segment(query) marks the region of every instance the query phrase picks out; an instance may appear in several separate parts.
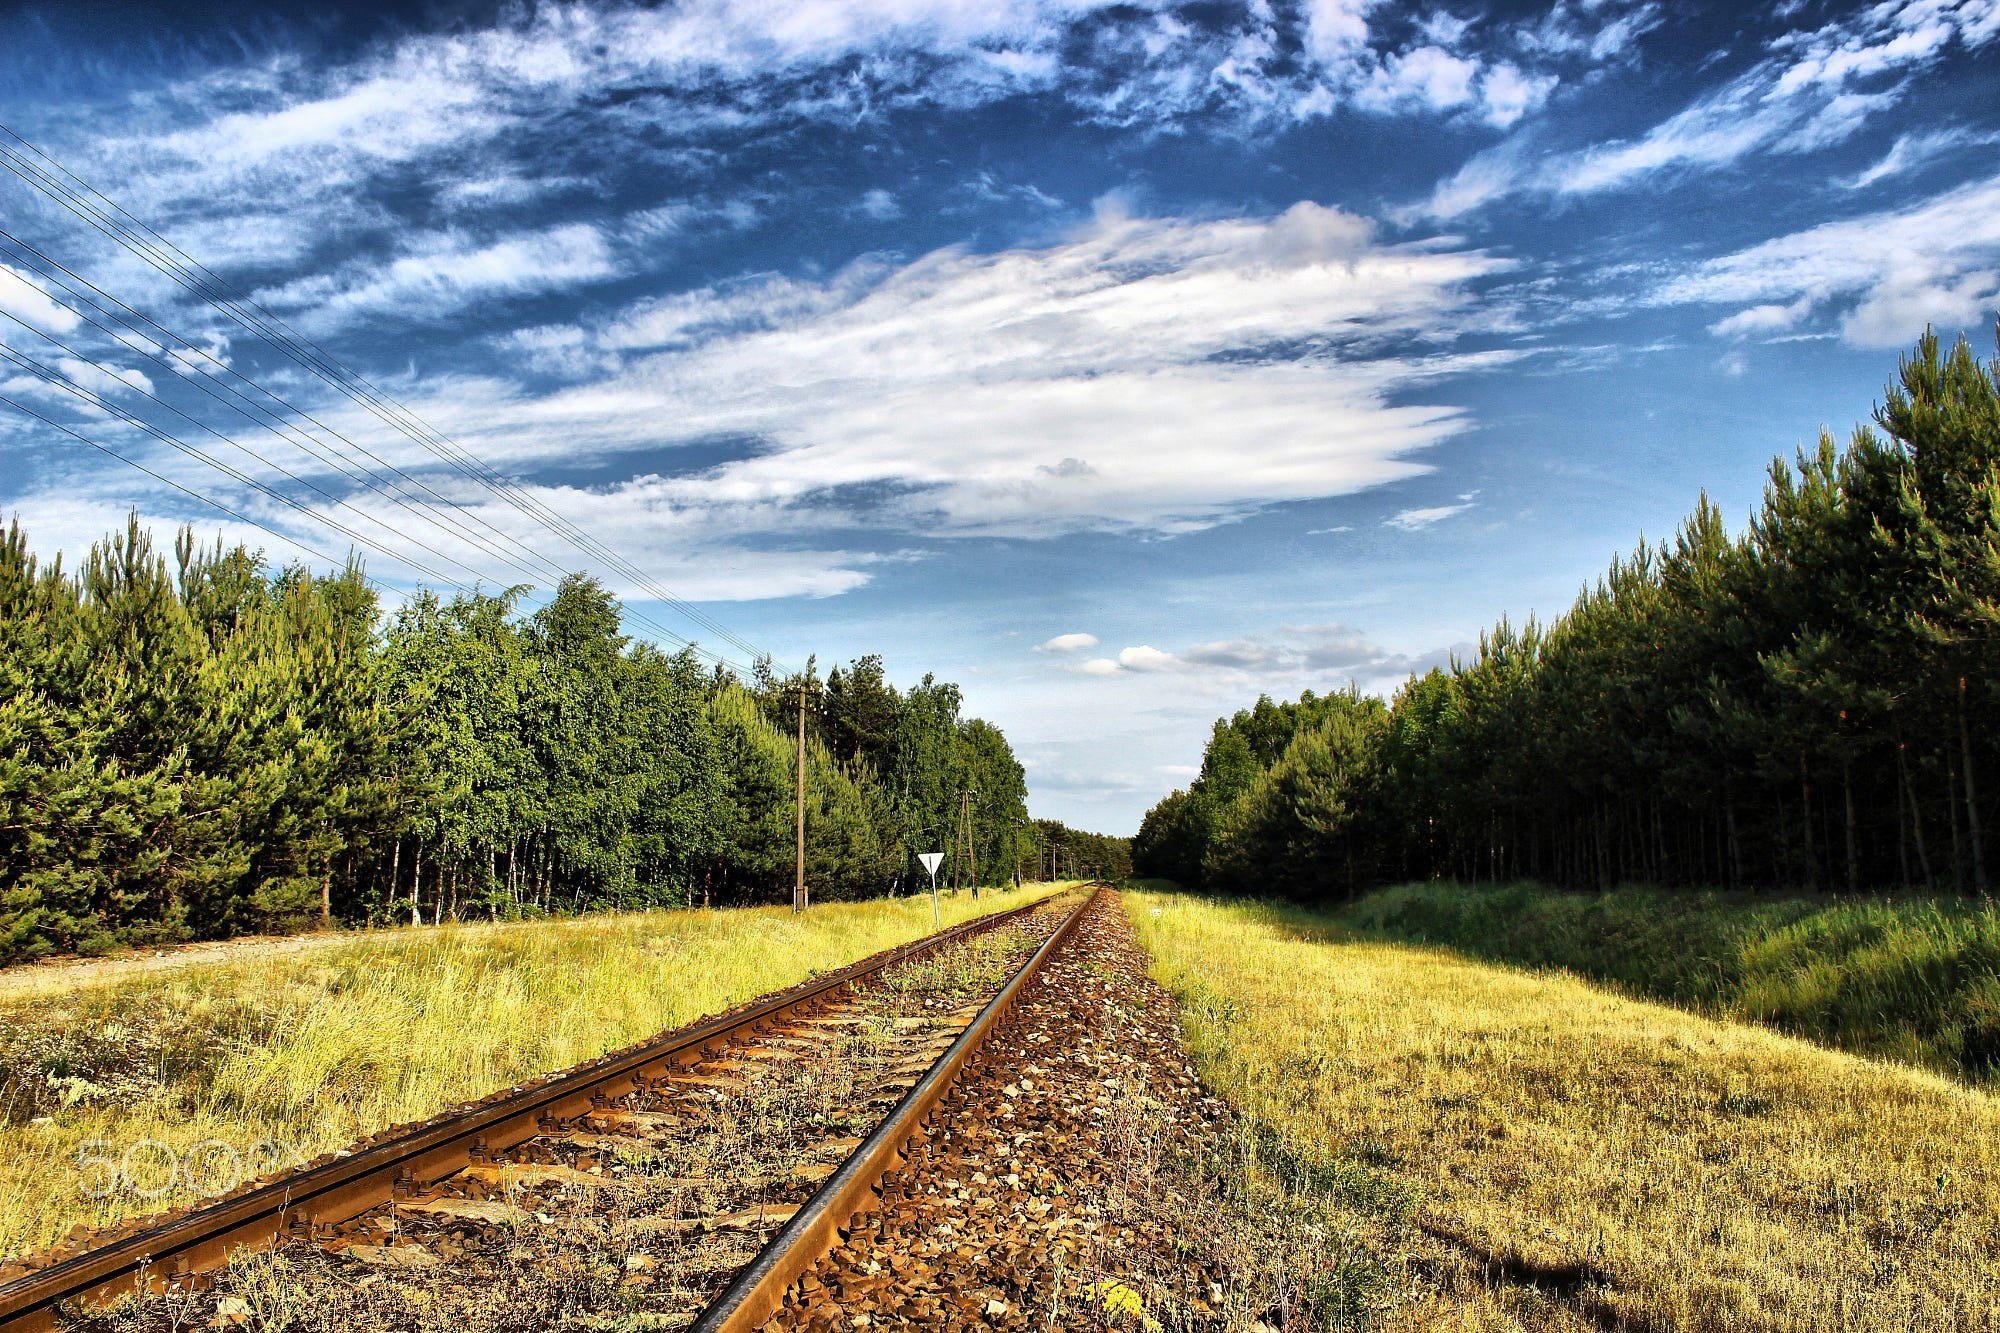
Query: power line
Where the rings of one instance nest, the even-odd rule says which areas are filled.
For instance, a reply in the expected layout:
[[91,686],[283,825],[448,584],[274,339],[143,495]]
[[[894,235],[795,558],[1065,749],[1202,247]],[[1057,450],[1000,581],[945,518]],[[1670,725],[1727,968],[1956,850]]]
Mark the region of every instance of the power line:
[[[8,152],[4,145],[0,145],[0,166],[4,166],[18,177],[41,190],[90,225],[177,282],[177,283],[235,319],[240,325],[264,336],[288,356],[328,383],[348,393],[350,397],[355,396],[338,376],[330,374],[326,367],[320,364],[312,357],[303,355],[299,349],[306,343],[280,326],[275,329],[261,320],[246,317],[231,301],[220,300],[204,288],[207,284],[196,282],[190,279],[180,265],[162,259],[150,246],[134,241],[121,225],[107,225],[105,215],[70,191],[59,182]],[[462,514],[475,524],[484,527],[495,535],[513,545],[554,572],[554,577],[559,581],[566,571],[508,533],[475,514],[467,514],[420,480],[411,476],[405,471],[356,446],[344,436],[329,430],[329,432],[371,458],[383,463],[398,475],[409,481],[419,489],[450,509],[453,513]],[[628,608],[628,617],[650,627],[667,640],[680,644],[737,670],[748,670],[742,664],[726,657],[700,648],[697,644],[674,632],[642,612]],[[511,495],[506,491],[496,486],[492,480],[479,477],[475,474],[472,479],[501,498],[507,500],[532,518],[537,517],[532,506],[540,505],[540,501],[517,491]],[[359,401],[380,419],[431,450],[434,456],[444,457],[426,441],[411,433],[408,427],[393,416],[386,414],[381,402],[375,397],[357,397]],[[604,548],[606,555],[612,557],[605,562],[626,573],[641,585],[642,591],[655,591],[647,586],[650,582],[636,567]],[[228,370],[239,378],[244,378],[206,350],[184,338],[176,339],[205,359]],[[578,533],[570,542],[584,551],[587,545],[595,545]],[[683,603],[682,608],[691,613],[691,617],[703,623],[714,623]],[[567,528],[574,534],[577,530],[565,520],[560,520],[559,536],[562,528]],[[755,656],[756,650],[730,634],[729,639],[746,647]],[[283,400],[258,386],[263,393],[282,404]],[[28,145],[32,151],[52,162],[46,155]],[[116,302],[125,310],[132,309],[121,302]],[[119,207],[107,199],[105,202],[114,208]],[[86,189],[91,188],[79,180],[79,185]],[[211,273],[210,278],[216,283],[220,282]],[[0,132],[13,134],[0,126]],[[666,598],[678,602],[669,594],[665,594]],[[103,290],[85,282],[96,291]],[[475,542],[492,553],[491,548]],[[517,569],[521,565],[510,559]],[[162,245],[171,245],[162,240]],[[144,228],[144,224],[140,222],[139,227]],[[16,244],[24,244],[16,239]],[[447,456],[445,461],[452,462]],[[524,504],[524,500],[533,503]],[[547,506],[541,506],[545,512]],[[547,511],[554,518],[552,511]]]
[[[0,342],[0,362],[13,364],[58,390],[161,441],[176,450],[348,537],[358,548],[373,549],[360,534],[191,445],[31,357]],[[175,481],[140,462],[29,407],[14,398],[0,394],[0,401],[192,498],[332,565],[342,563],[326,552],[232,508],[204,492]],[[463,591],[467,585],[446,577],[392,551],[391,556],[427,574],[441,584]],[[749,670],[743,664],[682,641],[688,647],[738,672]],[[363,578],[378,589],[388,591],[378,580],[363,574]]]
[[[0,344],[0,360],[16,365],[58,390],[159,440],[182,454],[205,464],[228,477],[330,528],[360,545],[369,544],[359,534],[335,520],[307,506],[128,411],[112,400],[76,382],[57,370],[5,344]],[[454,582],[417,562],[405,560],[413,567],[442,582]]]
[[[232,289],[211,271],[19,135],[0,124],[0,130],[75,183],[77,190],[0,144],[0,165],[136,256],[247,329],[262,336],[284,355],[361,405],[378,418],[535,521],[563,536],[572,546],[634,580],[644,592],[672,606],[741,650],[757,656],[768,656],[695,607],[660,586],[635,565],[425,423],[413,413],[248,298]],[[94,198],[132,223],[129,227],[96,206]],[[135,229],[158,242],[157,246],[136,237]],[[496,528],[495,532],[519,546],[518,540]]]
[[[336,447],[318,445],[310,434],[226,382],[219,385],[189,365],[187,357],[150,337],[139,328],[140,322],[189,353],[207,360],[219,373],[256,390],[290,414],[309,422],[374,463],[393,466],[215,357],[204,348],[128,306],[2,228],[0,238],[31,257],[24,265],[77,303],[74,307],[51,296],[51,301],[74,314],[110,339],[153,362],[215,401],[363,489],[380,496],[447,535],[467,543],[537,580],[566,572],[528,547],[521,548],[545,567],[536,573],[485,539],[476,528],[464,531],[373,468],[352,464]],[[55,274],[59,272],[125,313],[120,316]],[[140,341],[136,341],[103,322],[98,316],[124,323]],[[449,507],[449,502],[397,470],[404,477]],[[475,574],[471,567],[451,557],[444,557]],[[464,513],[450,506],[448,513]]]
[[216,509],[231,518],[260,530],[330,564],[339,564],[332,557],[305,543],[242,514],[207,495],[179,483],[5,394],[0,392],[0,401],[30,417],[141,472],[168,487]]
[[[192,425],[292,481],[308,488],[334,506],[345,509],[383,528],[393,531],[385,521],[332,494],[311,480],[303,478],[140,386],[127,384],[129,391],[157,404]],[[83,352],[4,310],[0,310],[0,315],[32,333],[79,361],[89,360]],[[479,572],[449,555],[413,538],[406,538],[420,549],[440,559],[457,565],[478,580]],[[391,548],[387,553],[406,564],[441,579],[445,576]],[[46,363],[42,363],[42,372],[46,378]],[[25,357],[15,349],[15,357]]]

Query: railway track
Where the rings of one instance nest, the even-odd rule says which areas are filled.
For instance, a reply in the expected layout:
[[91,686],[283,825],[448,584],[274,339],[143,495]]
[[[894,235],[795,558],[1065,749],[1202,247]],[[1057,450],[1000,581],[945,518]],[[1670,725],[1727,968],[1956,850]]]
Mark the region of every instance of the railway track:
[[[549,1296],[544,1271],[520,1260],[546,1230],[547,1272],[576,1273],[580,1247],[602,1249],[610,1237],[625,1251],[620,1292],[693,1305],[698,1329],[754,1329],[775,1309],[787,1286],[821,1257],[916,1141],[954,1080],[1081,917],[1092,897],[1032,903],[957,927],[701,1022],[356,1145],[190,1209],[80,1238],[69,1247],[0,1267],[0,1333],[112,1325],[101,1312],[125,1295],[147,1297],[116,1327],[184,1326],[191,1310],[220,1325],[250,1322],[243,1300],[210,1293],[211,1275],[248,1251],[268,1252],[297,1279],[355,1286],[443,1271],[454,1281],[488,1282],[501,1303]],[[494,1327],[538,1328],[533,1311],[500,1309]]]

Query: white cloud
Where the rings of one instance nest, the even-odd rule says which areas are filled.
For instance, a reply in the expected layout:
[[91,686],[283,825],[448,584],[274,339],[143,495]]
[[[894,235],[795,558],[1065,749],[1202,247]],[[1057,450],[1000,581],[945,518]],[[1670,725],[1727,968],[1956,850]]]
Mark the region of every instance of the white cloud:
[[[1304,203],[1273,219],[1131,219],[1112,209],[1065,242],[984,256],[950,248],[899,266],[869,259],[821,283],[773,277],[641,304],[594,333],[597,350],[662,347],[607,376],[535,398],[469,384],[440,387],[440,411],[487,456],[532,459],[561,439],[565,457],[662,446],[717,435],[762,438],[767,448],[707,472],[666,482],[687,505],[794,507],[850,487],[876,490],[876,520],[926,532],[1031,535],[1086,529],[1186,530],[1224,520],[1269,502],[1346,493],[1423,471],[1410,455],[1464,427],[1462,411],[1408,401],[1408,391],[1437,375],[1492,364],[1490,355],[1453,357],[1444,346],[1460,332],[1505,320],[1504,310],[1476,306],[1469,285],[1507,265],[1483,253],[1431,244],[1383,245],[1354,216]],[[1433,354],[1387,356],[1387,342],[1431,341]],[[565,357],[584,354],[564,336],[538,332]]]
[[1525,50],[1563,56],[1583,56],[1598,64],[1616,63],[1632,54],[1640,38],[1663,22],[1661,5],[1647,1],[1620,12],[1618,6],[1595,0],[1582,0],[1581,4],[1560,0],[1537,26],[1520,34],[1519,41]]
[[1338,65],[1352,59],[1367,48],[1369,34],[1367,13],[1376,6],[1376,0],[1305,0],[1302,10],[1305,21],[1304,44],[1308,53],[1323,64]]
[[407,243],[405,253],[383,265],[357,261],[331,273],[303,279],[255,295],[260,305],[300,313],[299,323],[319,331],[358,315],[392,314],[410,325],[440,319],[482,300],[535,294],[613,277],[618,271],[601,232],[593,225],[571,224],[481,242],[456,231],[419,237]]
[[1989,322],[2000,299],[2000,177],[1963,186],[1912,206],[1829,223],[1768,241],[1706,263],[1660,287],[1654,298],[1661,303],[1759,303],[1715,326],[1717,333],[1737,333],[1775,326],[1785,312],[1836,303],[1848,305],[1841,327],[1843,337],[1855,345],[1892,347],[1909,343],[1929,323],[1955,328]]
[[1510,63],[1500,63],[1486,70],[1480,80],[1479,94],[1486,121],[1498,128],[1508,128],[1527,114],[1543,105],[1559,82],[1557,75],[1529,75]]
[[1413,533],[1473,508],[1473,504],[1469,499],[1455,504],[1405,509],[1385,519],[1383,524]]
[[1159,650],[1148,644],[1124,648],[1118,655],[1118,664],[1123,670],[1138,672],[1154,672],[1180,670],[1185,664],[1173,654]]
[[1751,307],[1708,326],[1711,333],[1723,337],[1741,337],[1764,333],[1782,332],[1791,329],[1810,311],[1810,297],[1802,297],[1788,304],[1768,304]]
[[[0,264],[0,312],[42,331],[59,335],[69,333],[78,326],[80,319],[74,311],[53,299],[43,285],[32,276],[4,264]],[[11,333],[6,326],[0,324],[0,342],[8,341]]]
[[1096,646],[1098,642],[1097,636],[1084,632],[1074,632],[1055,636],[1036,646],[1036,651],[1048,653],[1069,654]]
[[903,210],[892,193],[884,189],[876,188],[865,192],[858,206],[859,210],[867,216],[878,221],[891,221],[903,216]]
[[[1632,187],[1672,170],[1701,170],[1727,166],[1755,153],[1810,153],[1847,140],[1872,119],[1904,99],[1913,83],[1907,78],[1941,58],[1954,42],[1974,50],[2000,34],[1991,0],[1889,0],[1813,30],[1791,32],[1771,43],[1765,58],[1721,86],[1702,93],[1681,110],[1638,137],[1568,152],[1535,153],[1514,142],[1475,156],[1436,188],[1426,206],[1412,212],[1439,218],[1455,217],[1510,193],[1585,194]],[[1857,81],[1904,77],[1890,87],[1855,87]]]
[[1432,45],[1390,55],[1359,90],[1354,101],[1363,109],[1384,112],[1413,108],[1439,111],[1462,107],[1474,99],[1474,80],[1480,68],[1476,60],[1459,57]]
[[91,362],[67,356],[57,356],[54,362],[55,368],[71,381],[85,389],[101,396],[111,397],[123,390],[139,390],[150,394],[153,389],[152,381],[138,370]]
[[1847,189],[1864,189],[1881,181],[1910,173],[1955,150],[2000,142],[2000,134],[1972,132],[1962,126],[1929,134],[1902,134],[1881,159],[1849,180],[1841,182]]
[[1372,689],[1386,688],[1410,673],[1444,661],[1446,653],[1412,656],[1386,649],[1355,627],[1336,622],[1281,626],[1265,633],[1192,645],[1174,652],[1144,645],[1125,648],[1115,657],[1085,661],[1076,669],[1094,676],[1143,676],[1171,673],[1203,678],[1219,688],[1240,690],[1261,685],[1290,695],[1303,688],[1343,688],[1351,681]]

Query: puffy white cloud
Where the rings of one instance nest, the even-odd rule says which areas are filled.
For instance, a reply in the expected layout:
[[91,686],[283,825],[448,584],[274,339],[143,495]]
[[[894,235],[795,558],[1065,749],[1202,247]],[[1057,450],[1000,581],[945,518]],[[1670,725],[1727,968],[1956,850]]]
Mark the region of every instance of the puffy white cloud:
[[1305,0],[1302,9],[1305,25],[1303,40],[1308,53],[1323,64],[1339,66],[1367,49],[1369,34],[1367,16],[1379,0]]
[[1149,645],[1139,645],[1122,649],[1117,658],[1119,666],[1125,671],[1144,672],[1172,671],[1183,669],[1185,664],[1173,654],[1155,648]]
[[1478,61],[1457,56],[1433,45],[1391,55],[1371,73],[1356,95],[1356,104],[1367,110],[1390,111],[1412,107],[1431,110],[1451,110],[1474,100],[1474,82],[1480,68]]
[[1534,75],[1525,73],[1513,64],[1503,62],[1484,70],[1479,83],[1479,96],[1486,120],[1497,128],[1507,128],[1545,103],[1559,81],[1557,76],[1549,74]]
[[1709,332],[1721,337],[1741,337],[1764,333],[1782,332],[1793,328],[1810,310],[1810,298],[1802,297],[1788,304],[1768,304],[1751,307],[1723,319],[1709,326]]
[[59,356],[54,359],[55,368],[72,382],[89,391],[108,398],[114,397],[121,391],[135,389],[149,394],[153,391],[153,383],[146,375],[135,369],[99,363],[66,356]]
[[1099,641],[1096,636],[1085,632],[1073,632],[1055,636],[1036,646],[1036,651],[1059,654],[1069,654],[1096,646]]
[[903,210],[893,194],[887,190],[876,188],[866,192],[858,205],[859,210],[867,216],[878,221],[891,221],[903,216]]

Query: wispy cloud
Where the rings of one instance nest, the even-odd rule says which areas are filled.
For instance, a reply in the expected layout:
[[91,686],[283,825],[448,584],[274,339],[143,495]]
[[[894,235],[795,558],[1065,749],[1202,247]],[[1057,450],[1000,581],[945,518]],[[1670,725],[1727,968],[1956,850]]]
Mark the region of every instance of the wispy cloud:
[[1074,668],[1087,675],[1103,677],[1185,674],[1210,678],[1218,686],[1241,689],[1261,682],[1291,689],[1341,687],[1353,682],[1373,689],[1446,660],[1447,652],[1413,655],[1389,651],[1356,627],[1336,622],[1282,626],[1267,633],[1194,644],[1170,652],[1145,644],[1124,648],[1114,657],[1091,659]]
[[1393,527],[1406,532],[1418,531],[1470,510],[1475,506],[1477,491],[1460,495],[1456,503],[1435,506],[1404,509],[1383,520],[1385,526]]
[[1848,189],[1861,190],[1883,181],[1915,172],[1952,152],[2000,142],[2000,133],[1976,132],[1965,127],[1956,127],[1947,130],[1899,136],[1886,154],[1872,165],[1841,183]]
[[613,372],[540,397],[513,392],[494,402],[442,387],[440,410],[486,449],[507,458],[540,457],[555,438],[568,456],[648,449],[724,434],[764,440],[754,455],[667,483],[688,506],[802,505],[812,497],[871,488],[873,521],[934,533],[1031,535],[1107,527],[1175,532],[1208,525],[1275,501],[1345,493],[1423,471],[1411,455],[1465,427],[1457,409],[1388,400],[1439,375],[1494,364],[1493,354],[1453,354],[1453,340],[1505,316],[1476,302],[1473,283],[1508,266],[1477,250],[1378,242],[1362,219],[1305,203],[1276,217],[1196,221],[1104,214],[1064,243],[983,255],[950,248],[898,266],[872,258],[819,283],[772,277],[645,303],[592,329],[534,331],[553,356],[587,366],[590,357],[655,346]]
[[299,322],[310,331],[322,332],[354,316],[391,314],[404,325],[445,319],[482,300],[560,290],[616,276],[618,268],[600,229],[586,224],[571,224],[483,241],[457,232],[411,238],[401,255],[381,265],[357,260],[334,270],[255,294],[257,302],[281,312],[299,312]]
[[1035,650],[1039,652],[1059,654],[1071,654],[1096,646],[1099,641],[1096,636],[1085,632],[1073,632],[1055,636],[1037,645]]
[[1662,303],[1753,304],[1712,327],[1719,335],[1785,329],[1822,304],[1835,309],[1842,337],[1858,346],[1889,347],[1908,343],[1927,323],[1956,328],[1990,323],[2000,299],[2000,176],[1955,189],[1908,207],[1832,222],[1760,243],[1709,262],[1662,285],[1653,298]]
[[1873,118],[1904,100],[1910,85],[1900,81],[1934,63],[1955,44],[1975,50],[2000,37],[2000,21],[1990,0],[1891,0],[1814,30],[1789,32],[1771,43],[1766,57],[1635,138],[1569,151],[1530,151],[1526,143],[1510,142],[1476,155],[1435,188],[1429,200],[1411,214],[1449,219],[1515,194],[1580,195],[1632,187],[1672,171],[1696,171],[1727,166],[1753,154],[1806,154],[1846,140]]

